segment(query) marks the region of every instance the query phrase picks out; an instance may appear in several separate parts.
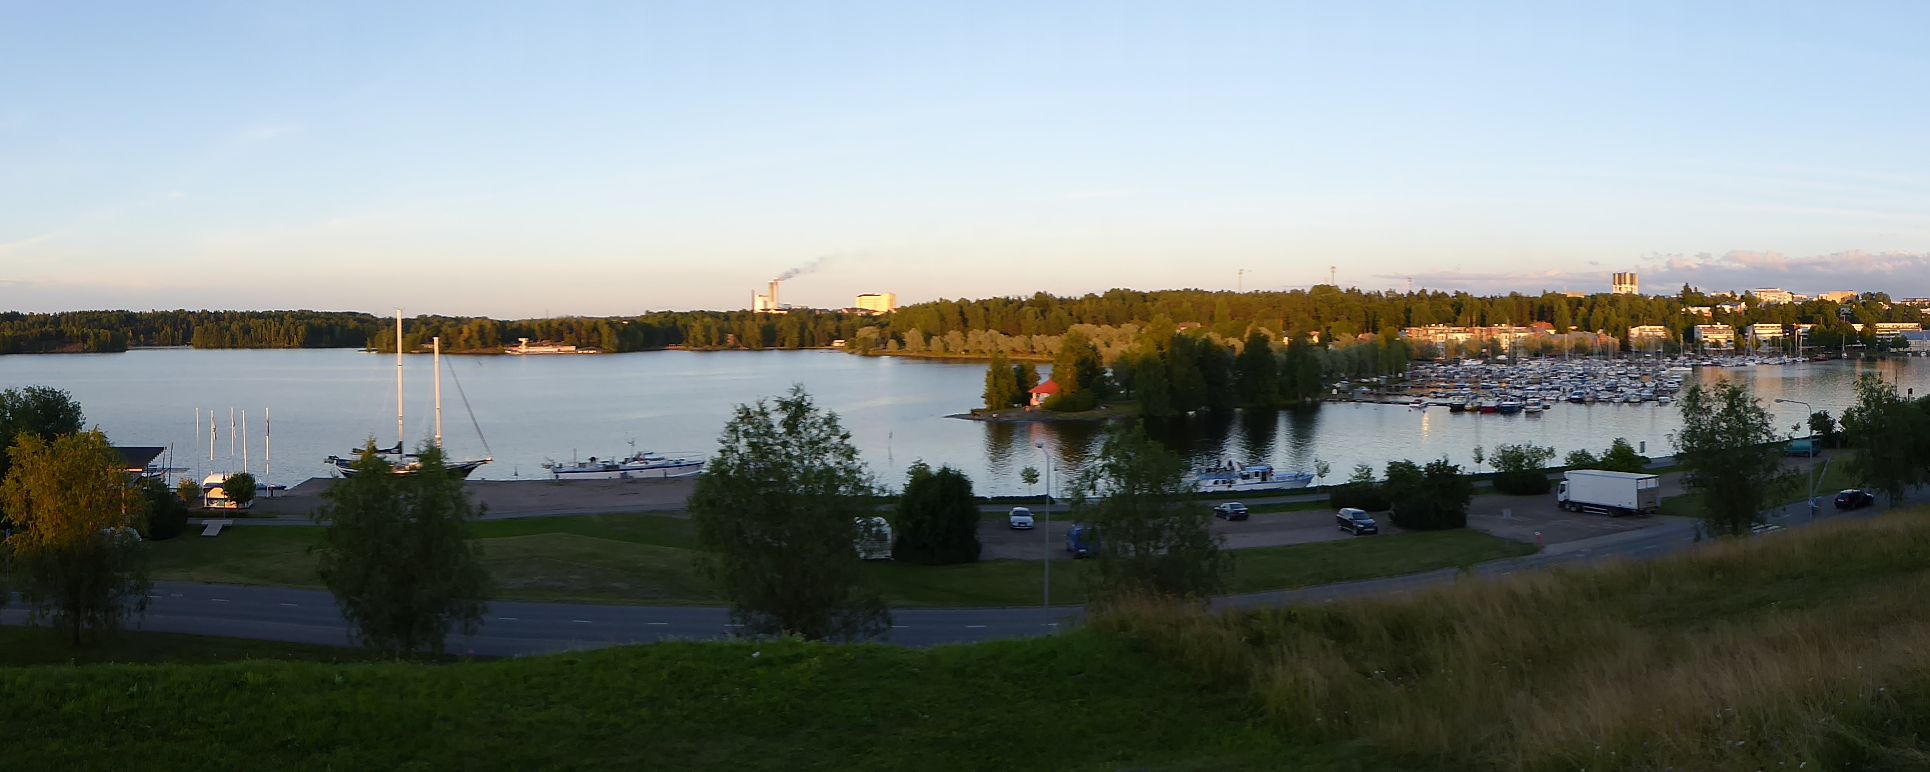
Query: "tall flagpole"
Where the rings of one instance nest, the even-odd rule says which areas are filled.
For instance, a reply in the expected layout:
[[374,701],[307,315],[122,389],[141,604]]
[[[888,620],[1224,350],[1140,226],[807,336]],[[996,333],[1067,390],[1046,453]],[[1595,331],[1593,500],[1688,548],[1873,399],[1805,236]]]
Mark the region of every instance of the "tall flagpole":
[[434,400],[434,443],[439,450],[442,446],[442,409],[440,383],[440,339],[437,335],[433,339]]
[[404,397],[403,386],[404,378],[403,351],[402,310],[396,309],[396,328],[395,333],[397,380],[396,384],[397,392],[397,413],[398,446],[399,451],[406,442],[406,434],[404,420]]
[[247,414],[244,408],[241,414],[242,421],[241,426],[241,440],[242,452],[244,460],[244,473],[250,473],[252,468],[249,452]]
[[264,408],[264,468],[263,473],[264,480],[269,476],[271,467],[271,448],[272,428],[270,412],[268,408]]
[[208,449],[208,458],[210,462],[210,472],[213,472],[212,464],[216,459],[216,441],[217,430],[216,415],[215,410],[211,408],[208,413],[209,422],[208,437],[209,442]]
[[231,441],[230,454],[230,459],[235,455],[237,446],[236,428],[237,424],[235,408],[231,406],[230,411],[230,437]]

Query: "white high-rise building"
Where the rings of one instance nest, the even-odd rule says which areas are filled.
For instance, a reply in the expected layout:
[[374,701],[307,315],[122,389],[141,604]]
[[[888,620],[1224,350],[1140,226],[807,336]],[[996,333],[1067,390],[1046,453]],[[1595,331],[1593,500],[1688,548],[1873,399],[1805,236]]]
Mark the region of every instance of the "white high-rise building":
[[1617,294],[1639,294],[1639,283],[1637,274],[1633,272],[1614,272],[1612,276],[1612,293]]
[[885,292],[887,293],[869,293],[857,295],[854,307],[874,314],[882,314],[891,312],[898,306],[895,293]]

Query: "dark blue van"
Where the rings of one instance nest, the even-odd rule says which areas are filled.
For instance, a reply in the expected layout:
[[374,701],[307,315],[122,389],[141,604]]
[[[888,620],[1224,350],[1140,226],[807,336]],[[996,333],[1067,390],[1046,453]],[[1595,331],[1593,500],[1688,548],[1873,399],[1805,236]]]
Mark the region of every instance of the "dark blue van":
[[1089,525],[1079,524],[1069,529],[1066,535],[1066,549],[1075,559],[1096,556],[1100,548],[1100,539],[1095,527]]

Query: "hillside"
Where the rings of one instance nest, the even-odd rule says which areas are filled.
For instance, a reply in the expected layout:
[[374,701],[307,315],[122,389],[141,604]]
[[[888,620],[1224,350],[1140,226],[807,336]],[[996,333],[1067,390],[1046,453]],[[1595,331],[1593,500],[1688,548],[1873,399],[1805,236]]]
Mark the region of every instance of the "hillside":
[[10,768],[317,768],[1142,769],[1919,769],[1930,756],[1930,673],[1924,666],[1930,623],[1920,601],[1930,590],[1930,521],[1919,511],[1715,545],[1673,559],[1467,583],[1401,598],[1214,616],[1144,606],[1099,619],[1092,628],[1051,638],[924,650],[797,643],[672,644],[516,660],[435,665],[260,661],[220,664],[0,667],[0,724],[23,729],[8,740]]

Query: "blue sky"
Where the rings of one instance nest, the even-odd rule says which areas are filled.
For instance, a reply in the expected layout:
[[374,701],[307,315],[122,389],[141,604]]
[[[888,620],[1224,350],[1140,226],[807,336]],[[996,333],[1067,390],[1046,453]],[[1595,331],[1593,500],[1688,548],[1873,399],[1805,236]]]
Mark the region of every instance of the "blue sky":
[[520,3],[0,3],[0,308],[296,307],[518,315],[741,307],[777,272],[826,258],[783,290],[790,303],[844,306],[856,292],[895,291],[904,299],[1174,287],[1251,288],[1306,286],[1334,271],[1343,286],[1605,290],[1610,270],[1640,270],[1646,287],[1869,289],[1930,296],[1930,186],[1928,5],[1765,3]]

